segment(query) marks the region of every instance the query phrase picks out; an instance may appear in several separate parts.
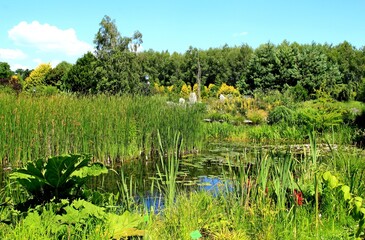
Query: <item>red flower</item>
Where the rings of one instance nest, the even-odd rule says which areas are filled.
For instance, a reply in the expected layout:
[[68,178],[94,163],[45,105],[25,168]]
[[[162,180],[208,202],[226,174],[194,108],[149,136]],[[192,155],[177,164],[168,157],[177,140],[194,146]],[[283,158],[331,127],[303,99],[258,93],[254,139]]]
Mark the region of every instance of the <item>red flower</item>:
[[296,202],[299,206],[302,206],[303,204],[304,196],[303,198],[303,193],[301,191],[294,189],[294,195]]

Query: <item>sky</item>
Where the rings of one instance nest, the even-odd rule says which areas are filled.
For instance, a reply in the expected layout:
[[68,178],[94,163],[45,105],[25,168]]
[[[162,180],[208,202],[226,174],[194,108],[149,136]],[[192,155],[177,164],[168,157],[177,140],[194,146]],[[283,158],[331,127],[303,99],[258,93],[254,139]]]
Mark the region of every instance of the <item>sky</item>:
[[0,0],[0,62],[8,62],[13,71],[19,68],[28,69],[33,69],[41,63],[51,63],[53,67],[62,61],[74,63],[88,51],[94,52],[94,38],[99,28],[99,23],[106,14],[114,20],[122,36],[132,36],[136,29],[143,34],[143,43],[140,51],[152,49],[156,51],[164,51],[184,53],[191,46],[200,49],[219,48],[226,44],[231,47],[246,44],[254,48],[268,42],[279,44],[284,40],[303,44],[315,42],[336,45],[346,40],[357,48],[365,47],[365,0],[255,0],[139,0],[135,1],[115,0]]

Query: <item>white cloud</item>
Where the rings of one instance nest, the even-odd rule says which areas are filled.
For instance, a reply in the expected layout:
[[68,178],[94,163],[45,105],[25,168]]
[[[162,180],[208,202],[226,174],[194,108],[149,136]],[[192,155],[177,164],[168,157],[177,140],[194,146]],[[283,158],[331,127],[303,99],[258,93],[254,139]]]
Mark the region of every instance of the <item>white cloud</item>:
[[234,33],[233,36],[236,37],[244,36],[248,35],[248,32],[241,32],[239,33]]
[[39,58],[35,58],[34,60],[33,58],[33,62],[34,62],[39,65],[40,64],[44,62]]
[[85,42],[81,41],[77,38],[75,30],[71,28],[69,29],[63,30],[51,25],[47,24],[41,24],[37,21],[33,21],[32,23],[28,23],[23,21],[17,25],[7,32],[9,36],[16,44],[23,46],[27,46],[34,47],[41,51],[46,52],[63,52],[70,56],[77,56],[85,53],[88,51],[92,51],[93,47],[89,44]]
[[27,57],[25,53],[18,49],[1,49],[0,47],[0,59],[8,60],[21,59],[25,59]]

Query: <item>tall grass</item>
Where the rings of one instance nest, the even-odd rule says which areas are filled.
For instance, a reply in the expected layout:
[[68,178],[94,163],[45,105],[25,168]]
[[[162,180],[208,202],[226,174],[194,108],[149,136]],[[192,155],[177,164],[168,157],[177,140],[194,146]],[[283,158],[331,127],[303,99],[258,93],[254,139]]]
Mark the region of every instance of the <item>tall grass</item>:
[[27,161],[65,153],[91,153],[96,159],[111,163],[123,160],[143,154],[147,155],[154,150],[158,151],[157,129],[160,129],[160,133],[166,144],[171,142],[167,133],[167,129],[180,132],[185,142],[186,149],[198,148],[202,147],[202,134],[201,123],[203,108],[199,105],[188,106],[168,105],[164,98],[158,97],[103,96],[74,97],[60,95],[49,97],[16,96],[4,94],[0,94],[0,158],[4,164],[9,163],[17,165]]

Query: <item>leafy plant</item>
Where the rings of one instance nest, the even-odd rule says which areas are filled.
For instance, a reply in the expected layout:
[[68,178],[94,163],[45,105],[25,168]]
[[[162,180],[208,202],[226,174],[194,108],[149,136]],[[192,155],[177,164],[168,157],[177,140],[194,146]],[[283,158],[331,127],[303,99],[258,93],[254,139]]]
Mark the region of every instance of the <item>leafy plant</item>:
[[343,198],[348,204],[348,206],[349,212],[355,221],[358,221],[358,227],[355,236],[359,240],[361,235],[363,238],[363,236],[365,232],[365,207],[363,203],[363,198],[353,195],[350,191],[350,187],[340,182],[337,177],[331,174],[332,173],[328,171],[323,174],[323,179],[330,189],[334,190],[334,191],[339,189],[339,190],[342,194]]
[[75,200],[69,205],[65,207],[66,214],[58,215],[57,219],[59,223],[70,226],[70,225],[75,226],[79,225],[79,227],[86,224],[89,220],[95,220],[94,224],[100,229],[106,226],[108,230],[105,233],[106,236],[110,236],[114,239],[120,239],[125,237],[136,236],[144,236],[144,231],[137,228],[144,221],[143,217],[138,214],[133,214],[127,211],[120,215],[113,213],[107,213],[104,208],[95,205],[91,203],[84,200]]
[[285,123],[289,125],[291,125],[295,123],[297,117],[295,111],[292,110],[285,106],[277,106],[279,107],[275,107],[269,114],[268,117],[268,121],[270,124],[281,123]]
[[10,178],[14,179],[24,187],[33,197],[24,204],[30,206],[40,204],[51,201],[54,198],[57,202],[61,199],[72,199],[81,195],[81,188],[86,182],[89,177],[93,176],[97,176],[108,172],[107,168],[100,163],[94,163],[90,164],[91,159],[90,156],[84,155],[63,155],[59,156],[51,157],[48,160],[40,159],[34,162],[28,162],[24,168],[18,169],[11,173]]

